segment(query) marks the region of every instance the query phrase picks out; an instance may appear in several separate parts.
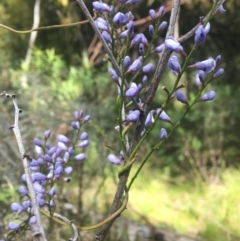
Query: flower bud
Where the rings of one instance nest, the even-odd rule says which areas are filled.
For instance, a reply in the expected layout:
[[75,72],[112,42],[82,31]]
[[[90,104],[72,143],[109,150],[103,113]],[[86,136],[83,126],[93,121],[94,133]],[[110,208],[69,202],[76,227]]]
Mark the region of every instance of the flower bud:
[[126,91],[125,96],[131,98],[133,98],[137,96],[138,94],[138,88],[136,84],[137,83],[132,82],[128,90]]
[[218,78],[224,74],[224,69],[222,68],[220,68],[215,72],[214,77],[214,78]]
[[185,104],[189,103],[188,102],[187,99],[185,95],[182,91],[178,90],[175,92],[176,99],[181,102]]
[[[160,119],[158,120],[160,120],[171,123],[171,119],[170,118],[166,113],[165,111],[162,111],[158,118]],[[157,115],[158,115],[161,110],[159,107],[156,111]]]
[[86,157],[84,153],[81,153],[77,155],[74,157],[75,160],[80,161],[84,161]]
[[137,122],[139,119],[140,115],[140,111],[139,110],[135,110],[130,112],[129,113],[126,118],[126,121],[131,122]]
[[11,230],[16,230],[20,228],[20,224],[14,222],[10,222],[8,225],[8,229]]
[[112,153],[111,152],[108,156],[109,163],[110,161],[111,163],[116,165],[120,165],[121,163],[120,159],[115,155]]
[[216,94],[215,91],[211,90],[212,91],[209,91],[200,98],[201,101],[210,101],[214,99]]
[[165,46],[166,46],[168,50],[173,51],[177,53],[181,53],[185,55],[186,55],[186,54],[183,49],[183,48],[180,44],[175,38],[171,36],[167,36],[165,40]]
[[50,136],[51,134],[51,131],[50,130],[46,130],[44,133],[44,137],[46,141]]
[[165,11],[164,5],[163,7],[162,5],[159,9],[159,15],[162,16],[164,15]]
[[153,36],[154,34],[154,26],[153,25],[149,25],[148,29],[150,36]]
[[141,55],[140,57],[133,62],[129,67],[126,73],[134,73],[136,72],[141,68],[142,64],[142,59],[143,59]]
[[145,48],[143,43],[140,43],[139,46],[139,54],[143,56],[145,52]]
[[181,67],[179,62],[177,56],[173,56],[175,55],[171,56],[171,57],[168,62],[168,65],[172,71],[174,75],[179,75],[181,70]]
[[144,67],[143,65],[142,72],[145,74],[150,74],[153,70],[153,65],[150,63],[146,64]]
[[154,52],[157,53],[161,53],[163,50],[165,46],[164,42],[163,44],[162,44],[155,48]]
[[163,140],[167,138],[167,131],[163,128],[161,128],[160,133],[159,135],[161,140]]
[[20,212],[24,209],[23,208],[20,204],[15,202],[16,203],[12,203],[11,206],[11,210],[14,212]]
[[164,21],[159,25],[158,30],[158,31],[162,31],[162,30],[166,29],[166,28],[168,24],[166,21]]
[[155,10],[151,9],[150,8],[149,13],[150,16],[153,20],[156,19],[156,14]]
[[205,41],[206,37],[206,35],[207,35],[205,30],[203,26],[204,25],[199,25],[199,26],[196,31],[195,34],[195,35],[194,39],[195,43],[199,45]]
[[123,66],[124,64],[124,68],[127,68],[125,69],[129,68],[130,64],[131,66],[131,60],[129,56],[126,56],[124,59]]
[[58,135],[57,139],[58,139],[59,142],[65,143],[69,143],[70,142],[69,138],[68,138],[64,135],[60,135],[62,134]]

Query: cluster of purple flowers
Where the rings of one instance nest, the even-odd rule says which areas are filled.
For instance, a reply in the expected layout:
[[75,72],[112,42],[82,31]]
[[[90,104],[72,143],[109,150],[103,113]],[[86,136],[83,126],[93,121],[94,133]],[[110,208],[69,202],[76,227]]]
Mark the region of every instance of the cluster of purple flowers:
[[[73,141],[66,136],[61,134],[57,136],[57,145],[54,146],[49,143],[49,139],[51,135],[51,130],[44,131],[44,142],[37,138],[33,140],[35,147],[36,158],[33,159],[29,157],[29,163],[34,190],[36,194],[37,203],[39,207],[47,207],[50,212],[54,212],[55,206],[54,197],[57,192],[55,186],[57,181],[60,179],[70,183],[71,179],[70,175],[73,171],[73,168],[70,163],[70,158],[80,162],[86,160],[85,149],[89,144],[88,133],[86,132],[80,132],[81,127],[91,119],[90,115],[84,115],[84,111],[75,111],[74,114],[75,119],[71,124],[72,128],[76,131],[76,139]],[[24,213],[25,218],[17,219],[9,223],[8,228],[11,230],[17,230],[21,228],[25,228],[30,227],[32,231],[36,231],[37,227],[35,226],[36,218],[32,211],[32,205],[29,199],[26,185],[23,185],[19,187],[19,191],[22,201],[21,203],[11,203],[11,211],[18,213]],[[26,184],[26,174],[23,174],[21,179]]]
[[[123,76],[119,76],[113,67],[108,69],[111,76],[112,81],[118,85],[119,89],[119,94],[126,98],[136,98],[149,89],[145,84],[148,82],[149,74],[153,73],[154,67],[152,63],[144,63],[150,52],[161,53],[165,48],[170,51],[184,56],[185,58],[187,56],[180,42],[172,36],[166,36],[164,43],[163,43],[151,50],[153,43],[149,44],[148,40],[144,34],[145,33],[135,33],[134,28],[134,17],[131,11],[124,13],[117,10],[118,4],[114,7],[98,1],[92,3],[94,9],[99,15],[95,22],[96,25],[101,32],[103,37],[110,48],[112,48],[113,42],[119,41],[119,43],[127,49],[136,48],[138,49],[139,57],[133,60],[127,55],[122,57],[122,68]],[[206,60],[191,65],[187,68],[194,68],[198,70],[196,77],[196,83],[200,91],[205,85],[204,79],[206,74],[210,74],[212,79],[211,80],[218,78],[225,72],[222,68],[216,69],[221,59],[221,55],[215,59],[210,57]],[[168,23],[165,21],[160,22],[160,17],[164,15],[164,7],[160,7],[158,11],[151,9],[148,11],[153,24],[150,24],[148,30],[150,36],[155,37],[158,32],[166,29]],[[145,121],[145,128],[151,126],[156,118],[156,114],[159,119],[167,122],[172,123],[170,118],[163,109],[158,109],[156,110],[151,110],[148,114]],[[204,25],[201,22],[195,32],[194,41],[196,47],[202,44],[206,39],[211,27],[209,22]],[[182,68],[178,58],[176,55],[172,55],[168,61],[168,65],[173,74],[178,77],[181,74]],[[185,86],[177,87],[177,88],[174,94],[176,100],[189,106],[188,100],[183,91],[179,90]],[[125,121],[135,123],[139,121],[140,115],[140,110],[130,110],[126,117]],[[134,76],[126,89],[123,88],[124,93],[120,92],[122,81],[119,79],[126,78],[129,74],[134,74]],[[216,94],[214,90],[211,90],[200,97],[199,101],[209,101],[214,99]],[[119,158],[113,154],[109,154],[108,158],[110,162],[119,165],[121,162],[121,158]],[[167,131],[162,128],[160,132],[160,139],[162,140],[167,137]],[[140,1],[119,1],[119,4],[136,4]],[[134,82],[138,74],[143,75],[141,84]],[[221,5],[218,13],[222,13],[225,11]],[[142,104],[141,99],[138,104],[140,108]],[[146,133],[143,129],[142,134]],[[122,7],[118,9],[124,9],[123,5]],[[103,17],[102,13],[106,13]]]

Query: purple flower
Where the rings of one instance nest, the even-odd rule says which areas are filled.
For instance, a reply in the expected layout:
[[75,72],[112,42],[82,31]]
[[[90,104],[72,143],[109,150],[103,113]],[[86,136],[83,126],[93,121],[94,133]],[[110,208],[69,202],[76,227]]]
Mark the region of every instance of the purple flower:
[[124,31],[119,34],[118,38],[123,39],[127,39],[129,36],[129,30],[128,29]]
[[148,31],[149,29],[149,33],[152,37],[154,34],[154,26],[153,25],[149,25]]
[[207,35],[205,30],[203,26],[204,25],[199,25],[199,26],[196,31],[195,34],[195,35],[194,39],[195,43],[199,45],[205,41],[206,37],[206,35]]
[[79,121],[73,121],[71,124],[72,128],[76,130],[79,130],[80,126],[80,125]]
[[136,34],[134,38],[132,40],[130,45],[130,49],[132,47],[140,44],[142,39],[142,35],[140,34]]
[[12,203],[11,206],[11,210],[14,212],[19,212],[23,210],[23,208],[20,204],[15,202],[16,203]]
[[16,230],[20,228],[20,224],[14,222],[10,222],[8,225],[8,229],[12,230]]
[[63,173],[63,167],[60,165],[59,164],[55,170],[54,169],[54,174],[56,178],[60,177]]
[[175,55],[171,56],[171,57],[168,62],[168,65],[172,71],[174,75],[179,75],[181,70],[181,67],[179,62],[177,56],[173,56]]
[[37,173],[32,173],[33,180],[36,181],[45,181],[47,179],[46,175],[43,174],[39,172],[35,172]]
[[37,193],[41,193],[44,194],[45,192],[45,191],[44,187],[37,182],[34,182],[33,185],[34,189]]
[[214,78],[218,78],[224,74],[224,69],[223,68],[219,68],[214,74]]
[[122,24],[126,24],[128,21],[128,19],[123,13],[119,12],[113,17],[113,23],[115,24],[119,24],[117,25]]
[[140,111],[139,110],[135,110],[130,112],[129,113],[126,118],[126,121],[131,122],[137,122],[139,119],[140,115]]
[[118,81],[119,77],[116,72],[113,68],[109,68],[108,71],[111,75],[111,79],[114,80],[112,81],[118,84],[120,83]]
[[155,10],[151,9],[150,8],[149,13],[150,16],[153,20],[156,19],[156,14]]
[[162,31],[163,30],[167,27],[168,23],[165,21],[164,21],[159,25],[158,30],[158,31]]
[[218,55],[215,60],[217,65],[218,64],[219,64],[221,60],[221,55]]
[[89,140],[85,140],[81,141],[78,145],[78,147],[82,147],[83,148],[87,147],[90,143]]
[[201,89],[202,86],[204,82],[205,75],[204,71],[200,70],[200,72],[199,70],[196,76],[196,83],[199,89]]
[[163,128],[161,128],[160,133],[159,135],[161,140],[163,140],[167,138],[167,131]]
[[111,45],[112,41],[110,34],[106,31],[103,31],[102,34],[102,36],[106,42],[106,43],[110,43]]
[[37,138],[36,137],[33,141],[34,145],[41,147],[43,147],[42,142]]
[[48,191],[49,195],[53,196],[56,195],[56,190],[53,186],[49,191],[49,193]]
[[139,54],[143,56],[145,52],[145,48],[143,43],[140,43],[139,46]]
[[142,79],[142,83],[146,83],[148,80],[148,76],[146,75],[144,75]]
[[29,225],[31,225],[35,224],[37,220],[36,217],[37,216],[32,216],[29,220]]
[[148,41],[144,34],[141,33],[141,43],[142,43],[146,46],[148,46]]
[[159,15],[162,16],[164,15],[165,11],[164,5],[163,7],[162,5],[159,9]]
[[145,74],[150,74],[153,70],[153,65],[150,63],[146,64],[144,67],[143,65],[142,72]]
[[108,31],[109,30],[108,27],[108,23],[102,18],[101,17],[97,18],[94,22],[95,22],[95,24],[99,30],[104,31]]
[[[160,120],[171,123],[171,119],[170,118],[166,113],[165,111],[162,111],[158,118],[160,119],[158,120]],[[157,115],[158,115],[161,110],[159,107],[156,111]]]
[[69,161],[70,153],[69,152],[65,152],[63,158],[63,162],[67,163],[68,159]]
[[139,3],[141,1],[139,0],[129,0],[125,3],[128,4],[133,4],[134,5]]
[[136,72],[141,68],[142,64],[142,59],[143,59],[141,55],[140,57],[133,62],[129,67],[126,73],[134,73]]
[[97,1],[96,1],[92,3],[93,5],[94,10],[98,12],[109,12],[110,11],[110,7],[105,3],[101,3]]
[[214,99],[216,94],[215,91],[211,90],[212,91],[209,91],[200,98],[201,101],[210,101]]
[[67,151],[68,149],[68,148],[64,143],[59,141],[57,144],[58,147],[64,151]]
[[86,115],[83,120],[83,123],[87,123],[91,118],[91,116],[90,115]]
[[215,69],[216,65],[216,61],[211,57],[209,58],[208,59],[204,61],[198,62],[194,65],[188,67],[194,67],[198,69],[198,70],[202,70],[207,73],[209,73],[213,71]]
[[71,166],[69,166],[65,168],[64,171],[65,173],[69,175],[70,174],[72,173],[73,169]]
[[219,12],[222,13],[226,12],[226,8],[225,10],[222,4],[221,4],[218,9]]
[[157,53],[161,53],[163,50],[165,46],[164,42],[163,44],[162,44],[155,48],[154,52]]
[[112,164],[119,165],[121,164],[121,162],[120,160],[115,154],[111,153],[108,155],[108,159]]
[[129,56],[126,56],[124,59],[124,60],[123,64],[125,68],[129,68],[129,67],[131,64],[131,60]]
[[79,138],[80,140],[84,140],[88,139],[88,133],[87,132],[83,132],[80,136]]
[[134,24],[133,20],[130,20],[127,24],[126,26],[129,31],[133,32],[134,28]]
[[149,112],[146,118],[145,123],[145,127],[147,127],[151,125],[154,121],[153,115],[154,111],[155,110],[153,110]]
[[167,36],[165,40],[165,44],[168,50],[173,51],[177,53],[181,53],[185,55],[186,55],[186,54],[183,49],[183,48],[180,44],[175,38],[171,36]]
[[138,94],[138,88],[136,84],[137,83],[132,82],[128,90],[126,91],[125,96],[131,98],[133,98],[137,96]]
[[75,160],[80,161],[84,161],[86,157],[84,153],[81,153],[77,155],[74,157]]
[[210,22],[209,22],[205,25],[204,29],[206,34],[208,34],[210,30],[211,24],[210,26]]
[[32,207],[32,204],[30,200],[26,200],[22,202],[22,206],[24,210],[27,210]]
[[69,143],[70,142],[69,138],[68,138],[64,135],[60,135],[62,134],[58,135],[57,139],[58,139],[59,142],[65,143]]
[[28,191],[26,187],[24,186],[20,186],[18,190],[21,195],[24,195],[22,196],[28,195]]
[[51,134],[51,131],[50,130],[46,130],[44,133],[44,137],[46,141],[50,136]]
[[188,102],[187,99],[185,95],[182,91],[178,90],[175,92],[176,99],[181,102],[185,104],[189,103]]

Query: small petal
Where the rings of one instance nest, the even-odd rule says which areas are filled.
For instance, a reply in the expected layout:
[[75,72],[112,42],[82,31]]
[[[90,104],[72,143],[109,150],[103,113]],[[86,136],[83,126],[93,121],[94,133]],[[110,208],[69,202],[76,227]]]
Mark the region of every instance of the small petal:
[[139,54],[143,56],[145,53],[145,48],[143,43],[140,43],[139,46]]
[[222,13],[226,12],[226,9],[224,9],[223,5],[220,5],[218,9],[219,12]]
[[71,166],[69,166],[65,168],[64,171],[65,173],[69,175],[70,174],[72,173],[73,169]]
[[164,15],[165,11],[164,5],[163,7],[162,5],[159,9],[159,15],[162,16]]
[[63,150],[63,151],[67,151],[68,149],[68,148],[64,143],[59,141],[57,144],[59,148]]
[[14,212],[19,212],[23,210],[23,208],[20,204],[15,202],[16,203],[12,203],[11,206],[11,210]]
[[200,90],[204,82],[205,75],[204,71],[201,70],[197,73],[196,78],[196,83],[199,88]]
[[58,139],[59,142],[68,143],[70,142],[69,138],[68,138],[64,135],[58,135],[57,139]]
[[181,67],[178,59],[176,55],[175,57],[174,55],[172,56],[171,57],[168,62],[168,66],[169,66],[173,73],[177,73],[177,75],[180,73],[181,69]]
[[50,136],[51,134],[51,131],[50,130],[46,130],[44,133],[44,137],[46,141]]
[[87,123],[91,118],[91,116],[90,115],[86,115],[83,120],[83,123]]
[[90,143],[89,140],[85,140],[81,141],[78,145],[78,147],[80,147],[84,148],[88,146],[89,146]]
[[111,75],[111,80],[112,78],[113,82],[118,83],[119,76],[118,76],[116,72],[113,68],[109,68],[108,71]]
[[118,25],[122,24],[126,24],[128,21],[128,19],[123,13],[119,12],[113,17],[113,23]]
[[8,225],[8,229],[12,230],[16,230],[20,228],[20,224],[14,222],[10,222]]
[[[160,119],[158,120],[160,120],[171,123],[171,119],[170,118],[166,113],[165,111],[162,111],[158,118]],[[161,110],[160,108],[156,110],[157,116]]]
[[148,30],[150,35],[153,36],[154,34],[154,26],[153,25],[149,25],[149,26]]
[[146,64],[145,66],[143,66],[142,70],[144,74],[150,74],[153,70],[153,65],[150,63]]
[[129,56],[126,56],[124,59],[123,66],[124,64],[124,68],[127,68],[125,69],[129,68],[130,64],[131,66],[131,60]]
[[24,195],[22,196],[28,195],[28,191],[26,187],[24,186],[20,186],[18,190],[21,195]]
[[220,68],[215,72],[214,77],[214,78],[218,78],[224,74],[224,69],[222,68]]
[[84,153],[81,153],[77,155],[74,157],[75,160],[80,161],[84,161],[86,157]]
[[165,44],[168,50],[173,51],[177,53],[182,53],[182,54],[186,55],[184,51],[182,46],[180,44],[175,38],[171,36],[167,36],[165,40]]
[[138,88],[136,84],[137,83],[132,82],[128,90],[126,91],[125,96],[131,98],[133,98],[137,96],[138,94]]
[[167,138],[167,131],[163,128],[161,128],[160,133],[160,139],[163,140]]
[[49,191],[49,195],[53,196],[56,195],[56,190],[53,186]]
[[110,43],[111,45],[112,41],[110,34],[106,31],[103,31],[102,34],[102,36],[106,42],[106,43]]
[[79,130],[80,126],[80,125],[79,121],[73,121],[71,124],[72,128],[76,130]]
[[83,132],[80,136],[79,139],[82,140],[87,140],[88,138],[88,133],[87,132]]
[[153,115],[154,111],[150,111],[147,116],[145,122],[145,127],[147,127],[151,125],[154,121],[154,119]]
[[37,138],[36,137],[33,141],[34,145],[41,147],[43,147],[42,142]]
[[143,59],[141,55],[140,57],[133,62],[128,69],[126,73],[131,73],[129,72],[134,73],[141,69],[142,65],[142,59]]
[[208,92],[201,97],[200,100],[205,101],[210,101],[214,99],[216,95],[215,91],[212,90]]
[[142,83],[146,83],[148,80],[148,76],[146,75],[144,75],[142,79]]
[[175,92],[176,99],[181,102],[186,104],[187,103],[188,103],[187,99],[185,95],[182,91],[178,90]]
[[157,53],[161,53],[163,50],[165,46],[164,42],[163,44],[162,44],[155,48],[154,52]]
[[122,164],[121,163],[120,159],[115,155],[111,153],[111,154],[108,155],[108,160],[112,163],[118,165]]
[[206,37],[206,35],[207,35],[205,30],[203,26],[204,25],[199,25],[199,26],[196,31],[195,34],[195,35],[194,39],[195,43],[199,45],[205,41]]
[[166,28],[168,25],[169,24],[165,21],[164,21],[159,25],[158,30],[158,31],[162,31],[162,30],[166,29]]
[[135,111],[130,112],[126,118],[126,121],[131,122],[137,122],[139,119],[140,115],[140,111],[139,110],[135,110]]
[[32,216],[29,220],[29,225],[33,225],[34,224],[37,222],[36,216]]
[[155,10],[151,9],[150,8],[149,13],[150,16],[153,20],[156,19],[156,14]]

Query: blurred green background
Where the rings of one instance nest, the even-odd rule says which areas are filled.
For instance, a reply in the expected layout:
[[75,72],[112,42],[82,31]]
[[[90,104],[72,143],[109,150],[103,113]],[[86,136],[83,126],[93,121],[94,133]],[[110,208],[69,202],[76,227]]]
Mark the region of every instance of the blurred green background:
[[[236,0],[227,0],[225,6],[227,12],[214,18],[211,22],[211,29],[206,41],[193,55],[191,63],[221,54],[222,58],[221,66],[226,70],[224,76],[214,81],[207,89],[214,89],[218,95],[212,103],[200,103],[193,108],[172,137],[161,150],[155,152],[142,172],[136,180],[130,193],[130,202],[121,222],[126,218],[155,228],[172,229],[181,234],[208,241],[226,241],[240,240],[240,173],[239,169],[240,157],[240,115],[239,110],[240,32],[240,17],[239,12],[240,2]],[[58,133],[72,136],[70,124],[73,119],[73,111],[82,109],[93,118],[87,126],[85,130],[89,133],[91,145],[88,151],[88,160],[76,169],[73,180],[70,184],[59,184],[58,207],[60,212],[82,224],[86,225],[96,222],[96,213],[107,213],[116,188],[118,167],[112,166],[106,161],[109,150],[106,146],[111,146],[118,151],[119,145],[114,127],[117,122],[116,87],[112,82],[107,71],[111,64],[103,60],[104,52],[89,23],[73,27],[39,31],[33,46],[30,61],[26,62],[26,54],[29,48],[29,34],[17,34],[0,27],[0,89],[17,95],[19,104],[23,111],[20,123],[25,146],[28,151],[33,152],[32,140],[36,137],[42,138],[45,129],[51,129],[53,134],[52,143]],[[23,170],[14,136],[8,128],[13,122],[13,107],[10,101],[2,98],[0,102],[0,187],[0,234],[4,233],[6,225],[11,218],[10,203],[19,200],[17,190]],[[40,7],[40,26],[45,26],[70,23],[85,20],[84,15],[75,1],[69,0],[42,0]],[[0,5],[0,23],[18,30],[31,29],[33,21],[33,10],[35,1],[1,0]],[[200,0],[182,1],[179,23],[179,36],[184,34],[199,22],[199,17],[206,15],[211,6],[210,1]],[[135,15],[137,20],[145,18],[150,8],[157,9],[160,5],[169,6],[172,1],[142,0],[138,5],[130,9]],[[143,157],[157,141],[160,128],[164,127],[170,131],[171,126],[158,123],[148,141],[141,149],[138,156]],[[195,83],[195,72],[191,70],[185,73],[183,80],[188,80],[187,94],[190,99],[197,91]],[[184,106],[172,101],[167,111],[173,122],[177,122],[184,110]],[[63,229],[55,224],[51,224],[48,229],[49,237],[57,237],[61,240],[69,236],[70,230]],[[160,87],[151,108],[158,108],[166,96]],[[161,85],[171,86],[174,80],[173,75],[166,70]],[[147,32],[148,21],[135,27],[135,32]],[[108,240],[130,240],[129,233],[118,238],[113,233]],[[193,45],[193,37],[183,44],[187,54]],[[156,46],[163,42],[165,31],[156,40]],[[150,61],[156,66],[159,56],[152,55]],[[92,10],[92,1],[86,0],[87,7]],[[136,58],[137,50],[132,50],[130,55]],[[169,11],[162,18],[168,22]],[[55,225],[57,231],[53,234],[51,225]]]

